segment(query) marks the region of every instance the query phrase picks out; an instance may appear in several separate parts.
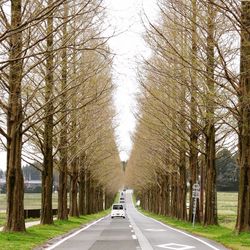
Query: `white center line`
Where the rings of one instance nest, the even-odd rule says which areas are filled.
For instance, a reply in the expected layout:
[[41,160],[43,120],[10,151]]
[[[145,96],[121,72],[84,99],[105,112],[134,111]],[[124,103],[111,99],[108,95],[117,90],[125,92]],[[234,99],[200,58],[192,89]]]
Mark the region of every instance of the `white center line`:
[[135,241],[137,239],[136,235],[132,235],[132,237]]
[[135,232],[136,237],[137,237],[142,250],[153,250],[153,249],[146,237],[145,237],[141,231],[135,223],[132,217],[128,214],[128,217],[131,224],[132,225]]

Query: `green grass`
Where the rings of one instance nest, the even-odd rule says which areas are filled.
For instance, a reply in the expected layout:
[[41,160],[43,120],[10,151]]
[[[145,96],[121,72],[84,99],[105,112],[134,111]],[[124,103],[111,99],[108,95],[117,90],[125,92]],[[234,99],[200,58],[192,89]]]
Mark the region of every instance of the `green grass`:
[[[6,222],[6,214],[4,213],[0,213],[0,227],[4,226]],[[25,222],[38,221],[41,219],[39,218],[29,218],[25,219]]]
[[3,250],[18,250],[16,249],[28,250],[32,249],[43,244],[50,239],[54,238],[58,236],[66,233],[74,229],[79,228],[83,225],[100,218],[108,214],[111,210],[107,210],[100,213],[91,215],[81,216],[80,218],[76,218],[70,217],[68,221],[55,221],[53,225],[41,225],[35,226],[28,228],[26,233],[8,233],[0,232],[0,249]]
[[4,225],[6,218],[6,214],[4,213],[0,213],[0,228],[3,224]]
[[[238,197],[238,193],[236,192],[217,192],[217,201],[218,215],[219,223],[220,225],[228,228],[233,230],[235,226],[236,222],[237,213]],[[187,198],[187,203],[189,203],[189,198]]]
[[235,226],[236,222],[237,213],[238,193],[223,192],[219,192],[217,193],[218,207],[218,212],[219,224],[222,226],[229,228],[233,230]]

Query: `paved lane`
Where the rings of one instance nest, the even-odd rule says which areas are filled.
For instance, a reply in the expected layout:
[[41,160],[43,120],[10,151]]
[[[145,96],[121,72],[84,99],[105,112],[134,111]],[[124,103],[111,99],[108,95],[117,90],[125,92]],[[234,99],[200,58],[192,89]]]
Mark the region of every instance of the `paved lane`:
[[210,249],[219,250],[224,250],[228,249],[221,245],[206,239],[200,238],[181,231],[167,226],[155,220],[145,216],[140,213],[136,210],[132,204],[132,195],[127,193],[127,207],[129,220],[133,227],[138,238],[139,242],[142,247],[142,250],[158,250],[162,249],[181,250],[195,249],[198,250],[212,250]]
[[128,219],[118,218],[111,219],[109,215],[103,219],[85,229],[84,228],[80,231],[76,232],[72,238],[72,235],[66,238],[61,242],[55,243],[58,245],[53,245],[46,250],[49,250],[55,249],[60,250],[94,250],[138,250],[140,249],[138,241],[132,229]]
[[105,230],[104,229],[100,236],[97,240],[90,248],[90,250],[110,250],[114,249],[126,250],[130,249],[132,250],[136,249],[140,249],[138,241],[135,236],[135,235],[132,231],[131,233],[131,228],[128,220],[121,219],[119,218],[114,218],[111,223],[110,221],[108,228],[107,226]]
[[196,237],[165,225],[157,221],[143,215],[135,209],[132,203],[132,195],[130,191],[126,191],[126,200],[127,212],[126,219],[118,218],[112,219],[108,216],[79,231],[46,249],[49,250],[55,249],[60,250],[79,250],[77,249],[86,250],[146,250],[159,250],[163,249],[176,250],[187,250],[191,249],[202,250],[226,250],[226,248],[214,242],[201,238]]

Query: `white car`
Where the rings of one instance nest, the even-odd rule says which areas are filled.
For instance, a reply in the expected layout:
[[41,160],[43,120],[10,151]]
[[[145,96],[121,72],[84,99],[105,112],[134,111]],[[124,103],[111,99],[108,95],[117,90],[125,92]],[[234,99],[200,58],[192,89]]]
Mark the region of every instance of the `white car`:
[[[124,197],[120,197],[120,203],[121,203],[125,202],[125,198]],[[122,201],[124,202],[121,202]]]
[[111,214],[111,215],[112,220],[114,217],[120,217],[125,218],[125,209],[123,204],[113,204]]

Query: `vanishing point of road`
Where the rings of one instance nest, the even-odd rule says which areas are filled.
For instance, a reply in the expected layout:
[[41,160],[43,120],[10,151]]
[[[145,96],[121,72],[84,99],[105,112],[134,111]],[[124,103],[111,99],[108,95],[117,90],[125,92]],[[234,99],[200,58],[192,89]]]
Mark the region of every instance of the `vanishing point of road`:
[[54,249],[57,250],[162,250],[166,249],[171,250],[187,250],[191,249],[198,250],[224,250],[228,249],[221,245],[210,240],[195,236],[173,228],[159,222],[143,215],[136,210],[132,202],[132,192],[127,189],[126,196],[126,209],[127,214],[126,219],[120,218],[111,219],[109,215],[85,227],[45,248],[45,249],[50,250]]

